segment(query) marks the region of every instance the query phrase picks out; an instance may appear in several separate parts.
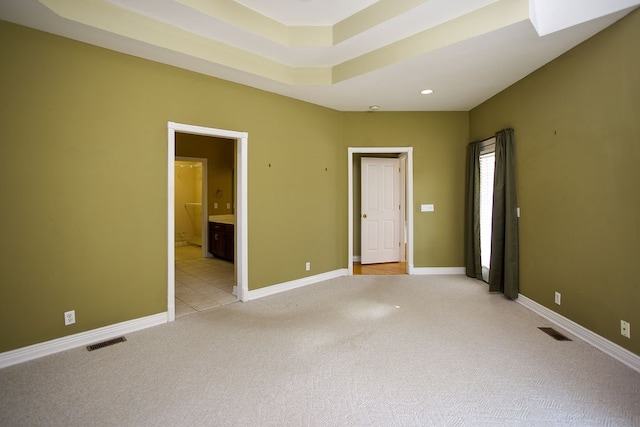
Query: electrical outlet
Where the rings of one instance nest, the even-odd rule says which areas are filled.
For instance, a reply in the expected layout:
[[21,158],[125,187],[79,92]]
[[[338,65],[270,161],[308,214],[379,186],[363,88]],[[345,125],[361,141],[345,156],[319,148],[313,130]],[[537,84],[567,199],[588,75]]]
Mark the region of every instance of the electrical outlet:
[[65,326],[67,326],[75,323],[75,310],[71,310],[64,313],[64,318]]
[[561,305],[561,293],[557,292],[555,292],[555,304],[560,305]]
[[306,262],[305,269],[306,267],[306,271],[310,271],[311,267],[311,263],[310,262]]
[[630,323],[623,320],[621,320],[621,335],[626,336],[624,337],[630,338]]

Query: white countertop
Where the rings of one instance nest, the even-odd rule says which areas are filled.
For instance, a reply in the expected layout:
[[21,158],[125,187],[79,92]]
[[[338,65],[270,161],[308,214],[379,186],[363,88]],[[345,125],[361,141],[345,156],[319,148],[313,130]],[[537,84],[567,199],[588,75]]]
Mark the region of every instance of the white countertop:
[[227,224],[235,224],[235,215],[231,214],[227,214],[225,215],[210,215],[208,218],[209,222],[213,222]]

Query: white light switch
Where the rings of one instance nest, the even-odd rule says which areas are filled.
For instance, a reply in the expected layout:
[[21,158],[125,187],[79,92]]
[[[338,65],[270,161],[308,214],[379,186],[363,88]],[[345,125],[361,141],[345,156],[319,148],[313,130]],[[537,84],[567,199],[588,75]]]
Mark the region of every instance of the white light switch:
[[516,209],[517,216],[519,219],[520,215],[520,209],[518,206]]
[[434,209],[434,204],[422,204],[421,207],[421,212],[434,212],[435,208]]

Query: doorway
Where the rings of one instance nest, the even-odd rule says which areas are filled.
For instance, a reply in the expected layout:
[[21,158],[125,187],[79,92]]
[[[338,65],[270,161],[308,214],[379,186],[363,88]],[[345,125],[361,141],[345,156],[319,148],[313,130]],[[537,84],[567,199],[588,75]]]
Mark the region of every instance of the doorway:
[[[354,270],[360,274],[412,274],[413,268],[413,175],[412,171],[413,159],[412,147],[348,147],[348,154],[348,265],[348,274],[353,276]],[[400,195],[401,217],[405,220],[402,227],[405,243],[405,250],[401,250],[401,264],[392,266],[389,270],[381,266],[384,272],[376,272],[372,269],[370,273],[363,273],[359,266],[353,264],[359,260],[354,257],[354,242],[356,238],[356,225],[354,221],[360,221],[360,212],[355,212],[358,205],[356,198],[360,199],[360,192],[354,182],[354,160],[362,155],[399,158],[402,168],[401,180],[404,188]]]
[[364,156],[360,158],[360,214],[360,263],[364,265],[396,263],[400,261],[401,246],[404,242],[404,235],[400,232],[404,227],[404,218],[400,217],[400,178],[401,171],[399,159],[394,154],[391,158],[383,157]]
[[235,201],[235,223],[234,238],[235,244],[236,282],[235,292],[237,300],[246,301],[248,296],[248,272],[247,199],[248,136],[247,132],[240,132],[176,123],[168,121],[167,174],[168,178],[167,217],[167,317],[169,322],[175,320],[175,200],[175,179],[174,172],[176,141],[176,133],[183,133],[229,139],[235,141],[235,164],[236,178],[234,183]]
[[207,247],[208,243],[207,227],[208,209],[208,158],[203,158],[176,156],[174,164],[174,190],[175,238],[176,246],[191,245],[201,247],[201,257],[208,257]]
[[[233,150],[235,141],[189,134],[177,133],[176,138],[176,153],[174,186],[175,190],[175,318],[228,304],[237,301],[232,288],[236,287],[235,274],[235,265],[231,262],[214,257],[210,254],[209,235],[209,219],[218,217],[209,217],[209,177],[214,188],[223,187],[230,195],[232,179],[221,179],[222,172],[233,169]],[[205,157],[184,157],[183,155],[200,155]],[[216,208],[220,203],[212,203],[211,207]]]

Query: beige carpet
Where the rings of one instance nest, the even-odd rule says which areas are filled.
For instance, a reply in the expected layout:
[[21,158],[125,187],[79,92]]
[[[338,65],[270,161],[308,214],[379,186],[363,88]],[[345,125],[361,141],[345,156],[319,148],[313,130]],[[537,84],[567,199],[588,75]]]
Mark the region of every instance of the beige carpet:
[[506,425],[541,426],[640,426],[640,374],[581,341],[557,341],[537,329],[550,323],[518,304],[488,292],[485,284],[460,276],[357,276],[340,278],[246,303],[235,303],[180,318],[177,322],[128,335],[126,342],[91,352],[80,348],[0,370],[0,426],[169,426],[173,425],[250,426],[483,426]]

